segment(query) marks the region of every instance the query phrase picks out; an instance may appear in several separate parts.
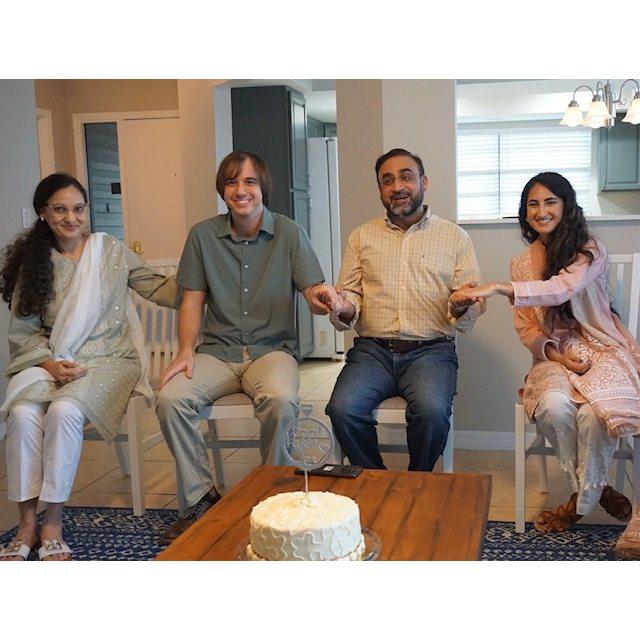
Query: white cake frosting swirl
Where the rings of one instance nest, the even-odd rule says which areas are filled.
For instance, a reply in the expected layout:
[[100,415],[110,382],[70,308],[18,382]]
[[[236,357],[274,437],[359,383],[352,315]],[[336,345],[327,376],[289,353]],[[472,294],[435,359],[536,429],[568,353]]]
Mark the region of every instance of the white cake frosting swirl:
[[350,498],[328,492],[309,492],[307,496],[302,491],[277,494],[264,500],[253,508],[250,518],[251,533],[246,555],[253,560],[359,560],[364,550],[364,541],[361,530],[358,504]]

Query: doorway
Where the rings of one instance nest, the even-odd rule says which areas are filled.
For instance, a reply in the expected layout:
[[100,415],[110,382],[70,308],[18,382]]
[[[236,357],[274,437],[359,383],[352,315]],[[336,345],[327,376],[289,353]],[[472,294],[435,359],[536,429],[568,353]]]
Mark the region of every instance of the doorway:
[[186,228],[179,133],[178,111],[140,112],[85,114],[72,114],[77,178],[89,187],[89,196],[91,203],[91,231],[105,231],[118,238],[150,259],[173,259],[180,256],[186,239]]

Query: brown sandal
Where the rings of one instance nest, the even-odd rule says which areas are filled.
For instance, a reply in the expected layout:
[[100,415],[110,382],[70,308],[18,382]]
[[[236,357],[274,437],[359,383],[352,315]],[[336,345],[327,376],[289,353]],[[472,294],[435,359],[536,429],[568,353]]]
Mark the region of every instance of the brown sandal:
[[574,493],[567,503],[559,506],[554,510],[544,510],[536,516],[533,523],[536,530],[541,533],[558,532],[565,531],[582,518],[582,515],[578,515],[576,511],[577,493]]
[[631,503],[627,497],[617,491],[612,487],[607,484],[603,490],[599,503],[609,515],[623,522],[628,522],[631,518],[633,509]]

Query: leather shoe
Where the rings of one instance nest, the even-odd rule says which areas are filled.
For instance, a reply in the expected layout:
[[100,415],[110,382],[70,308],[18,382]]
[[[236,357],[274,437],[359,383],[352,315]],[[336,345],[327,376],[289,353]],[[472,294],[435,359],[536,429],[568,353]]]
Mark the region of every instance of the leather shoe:
[[190,514],[184,518],[179,518],[170,525],[162,536],[161,541],[164,544],[169,544],[179,537],[183,533],[194,523],[203,516],[206,511],[216,504],[222,497],[214,487],[190,509]]

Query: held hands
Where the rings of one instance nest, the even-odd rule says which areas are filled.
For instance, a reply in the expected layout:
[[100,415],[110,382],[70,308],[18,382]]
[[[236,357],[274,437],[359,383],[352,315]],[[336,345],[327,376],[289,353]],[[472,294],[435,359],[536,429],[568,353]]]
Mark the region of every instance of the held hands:
[[513,303],[514,291],[512,284],[509,282],[490,282],[479,285],[473,281],[464,285],[452,294],[449,300],[454,310],[461,307],[465,309],[475,302],[482,301],[497,294],[505,296]]
[[311,287],[307,298],[312,311],[319,315],[325,315],[329,313],[339,315],[344,309],[344,303],[346,299],[344,296],[337,292],[333,286],[325,284],[318,284]]
[[51,374],[58,383],[65,384],[86,375],[88,369],[71,361],[65,360],[56,361],[52,360],[43,362],[39,365]]
[[183,370],[185,375],[189,379],[191,379],[193,375],[194,361],[194,354],[192,349],[187,350],[189,351],[179,352],[176,357],[167,367],[164,371],[159,383],[160,389],[172,378]]
[[464,285],[450,296],[449,301],[451,305],[453,314],[459,317],[466,312],[469,306],[478,301],[482,301],[487,296],[482,296],[479,292],[488,285],[480,285],[479,287],[476,281],[470,281]]

